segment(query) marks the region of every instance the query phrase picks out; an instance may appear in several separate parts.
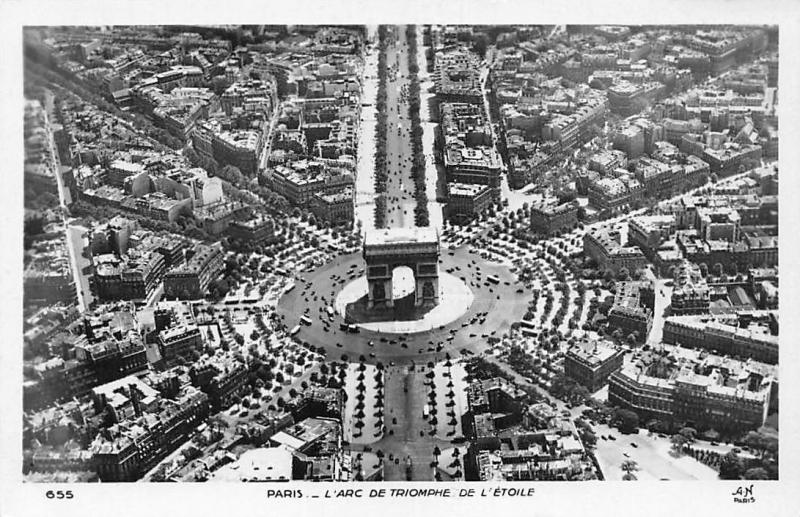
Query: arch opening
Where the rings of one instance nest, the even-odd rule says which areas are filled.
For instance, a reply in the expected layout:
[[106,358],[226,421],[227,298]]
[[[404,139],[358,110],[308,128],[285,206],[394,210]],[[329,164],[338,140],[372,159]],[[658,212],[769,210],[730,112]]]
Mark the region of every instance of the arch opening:
[[395,313],[396,317],[408,317],[413,313],[416,302],[416,281],[414,271],[409,266],[401,265],[392,269],[392,279],[391,283],[392,289],[392,304],[395,309]]
[[396,300],[404,298],[410,294],[414,293],[416,289],[414,272],[410,267],[403,265],[395,267],[392,271],[392,299]]

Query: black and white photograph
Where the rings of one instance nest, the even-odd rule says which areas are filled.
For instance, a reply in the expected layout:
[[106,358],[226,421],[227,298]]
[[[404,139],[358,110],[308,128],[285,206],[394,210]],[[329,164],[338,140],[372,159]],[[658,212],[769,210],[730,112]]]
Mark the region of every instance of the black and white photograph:
[[[789,26],[773,13],[732,22],[685,12],[679,24],[652,14],[636,24],[612,8],[593,19],[562,12],[555,24],[518,4],[502,24],[448,18],[446,9],[427,19],[358,14],[305,21],[261,13],[193,22],[196,13],[150,11],[147,18],[101,17],[24,16],[16,29],[14,101],[2,113],[15,121],[8,171],[7,274],[2,370],[11,372],[0,421],[7,481],[37,500],[30,514],[18,493],[10,515],[66,515],[95,506],[104,492],[224,499],[247,489],[242,513],[257,515],[279,501],[287,511],[309,516],[311,500],[348,499],[350,511],[430,504],[507,504],[511,514],[561,515],[552,498],[598,497],[607,486],[619,497],[639,497],[641,510],[659,516],[655,493],[708,495],[711,515],[795,515],[799,507],[780,499],[797,491],[797,354],[791,329],[781,332],[779,313],[793,330],[795,314],[786,291],[798,287],[792,235],[798,134],[780,126],[797,128],[797,73],[797,25],[798,5],[788,4]],[[176,514],[177,508],[138,503],[139,511]],[[585,500],[586,514],[623,513]],[[779,274],[779,219],[783,227],[784,272]],[[745,2],[707,2],[710,6],[755,7]],[[673,516],[689,502],[670,501]]]

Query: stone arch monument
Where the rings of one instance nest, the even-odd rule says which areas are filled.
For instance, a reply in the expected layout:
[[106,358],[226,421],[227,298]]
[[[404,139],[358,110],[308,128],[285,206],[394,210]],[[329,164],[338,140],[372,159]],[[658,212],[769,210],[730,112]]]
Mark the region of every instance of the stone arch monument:
[[434,228],[402,228],[369,230],[365,233],[363,256],[366,263],[366,273],[368,284],[368,308],[379,307],[393,307],[392,290],[392,272],[396,267],[407,266],[413,271],[415,279],[415,307],[434,306],[439,303],[439,236]]

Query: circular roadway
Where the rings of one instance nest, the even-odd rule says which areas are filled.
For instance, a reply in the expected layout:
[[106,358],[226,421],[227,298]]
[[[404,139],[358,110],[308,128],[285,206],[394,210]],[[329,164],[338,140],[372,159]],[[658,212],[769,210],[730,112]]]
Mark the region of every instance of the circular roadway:
[[[348,361],[357,361],[362,354],[372,363],[379,361],[403,364],[443,359],[446,352],[456,358],[465,350],[475,353],[484,349],[490,336],[500,336],[524,315],[530,293],[521,285],[516,285],[513,275],[506,266],[487,263],[476,254],[469,253],[467,246],[455,250],[441,249],[440,273],[448,273],[465,283],[475,298],[461,315],[451,322],[432,329],[409,334],[387,333],[363,328],[356,334],[339,329],[344,320],[335,309],[336,298],[343,289],[363,275],[364,262],[360,253],[344,255],[313,271],[299,276],[296,287],[279,299],[276,309],[279,318],[288,330],[299,324],[300,330],[296,337],[301,341],[326,349],[328,359],[339,360],[346,354]],[[501,280],[497,286],[486,281],[489,275],[495,275]],[[312,325],[303,325],[299,320],[305,313],[312,321]],[[327,313],[328,307],[335,313],[331,318]]]

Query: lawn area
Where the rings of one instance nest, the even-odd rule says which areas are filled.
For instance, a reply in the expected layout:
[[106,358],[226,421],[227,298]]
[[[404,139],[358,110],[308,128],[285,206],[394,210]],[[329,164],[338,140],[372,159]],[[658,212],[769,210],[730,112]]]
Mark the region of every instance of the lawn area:
[[347,374],[344,387],[347,398],[343,417],[344,433],[345,440],[351,443],[368,444],[378,441],[383,437],[383,414],[384,408],[382,403],[377,408],[379,392],[383,392],[383,374],[380,383],[376,380],[377,368],[373,365],[350,363],[347,366]]
[[442,439],[449,440],[463,436],[461,417],[467,409],[465,371],[462,364],[452,361],[438,362],[434,367],[434,375],[433,380],[436,387],[435,391],[437,395],[435,399],[436,416],[438,420],[436,436]]

